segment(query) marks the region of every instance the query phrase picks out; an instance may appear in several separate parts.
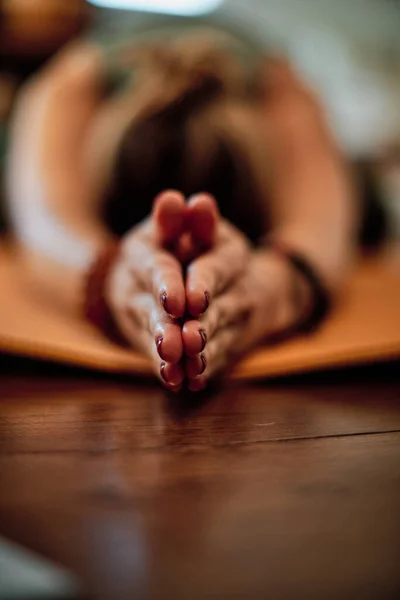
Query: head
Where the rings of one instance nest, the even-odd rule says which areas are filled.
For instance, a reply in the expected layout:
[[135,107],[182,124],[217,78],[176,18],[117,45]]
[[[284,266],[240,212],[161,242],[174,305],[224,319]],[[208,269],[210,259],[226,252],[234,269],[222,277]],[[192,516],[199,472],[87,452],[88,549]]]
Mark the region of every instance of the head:
[[108,199],[105,203],[105,218],[115,232],[121,234],[148,215],[154,197],[163,189],[177,189],[187,197],[198,192],[208,192],[215,196],[222,214],[242,230],[251,240],[256,241],[265,230],[266,222],[265,210],[266,170],[267,159],[266,143],[259,134],[258,120],[261,94],[256,84],[257,78],[234,54],[212,41],[203,38],[196,40],[182,40],[163,47],[154,46],[137,48],[135,53],[136,71],[134,88],[125,94],[123,103],[131,102],[131,112],[123,127],[112,158],[107,187]]

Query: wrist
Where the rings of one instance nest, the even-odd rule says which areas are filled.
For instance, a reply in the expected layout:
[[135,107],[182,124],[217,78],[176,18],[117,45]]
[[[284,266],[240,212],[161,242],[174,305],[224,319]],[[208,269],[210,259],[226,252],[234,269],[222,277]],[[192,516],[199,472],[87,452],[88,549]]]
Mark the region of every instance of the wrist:
[[275,337],[290,331],[309,314],[312,304],[312,291],[306,280],[295,270],[290,262],[283,256],[271,249],[256,250],[252,264],[252,287],[251,294],[254,299],[258,325],[263,322],[263,335]]
[[252,286],[250,293],[254,299],[254,330],[257,338],[266,337],[273,339],[279,339],[301,332],[309,332],[315,330],[326,314],[329,307],[329,298],[322,284],[307,260],[301,256],[280,247],[271,245],[255,252],[251,266],[251,278]]
[[331,302],[331,298],[328,290],[313,263],[304,253],[294,250],[283,242],[272,240],[269,244],[269,250],[286,263],[287,267],[292,275],[289,281],[289,288],[292,301],[294,317],[291,328],[292,332],[310,332],[316,329],[324,319],[330,310]]
[[86,319],[99,329],[108,337],[113,341],[120,343],[125,343],[123,337],[120,333],[107,300],[106,293],[107,285],[110,273],[117,261],[120,251],[120,243],[116,240],[112,240],[102,248],[88,270],[86,277],[84,291],[84,306],[83,308]]

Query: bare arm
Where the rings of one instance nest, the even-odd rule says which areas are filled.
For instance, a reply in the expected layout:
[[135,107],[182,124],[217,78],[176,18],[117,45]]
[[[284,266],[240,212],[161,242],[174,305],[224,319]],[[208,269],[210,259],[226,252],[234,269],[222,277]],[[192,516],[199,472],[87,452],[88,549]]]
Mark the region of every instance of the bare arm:
[[[97,217],[98,201],[85,178],[82,157],[83,141],[89,126],[101,102],[101,60],[95,48],[74,46],[63,51],[38,75],[24,87],[17,105],[11,136],[11,145],[7,168],[7,182],[10,214],[28,277],[51,294],[68,303],[76,303],[82,273],[96,251],[108,237],[108,233]],[[59,276],[61,266],[63,270],[63,277]]]
[[268,124],[271,128],[274,168],[273,202],[274,238],[284,242],[291,248],[303,253],[311,261],[332,293],[337,290],[354,258],[355,244],[355,230],[358,208],[348,168],[338,150],[326,123],[321,109],[312,94],[295,76],[287,65],[280,64],[274,73],[273,93],[267,103]]

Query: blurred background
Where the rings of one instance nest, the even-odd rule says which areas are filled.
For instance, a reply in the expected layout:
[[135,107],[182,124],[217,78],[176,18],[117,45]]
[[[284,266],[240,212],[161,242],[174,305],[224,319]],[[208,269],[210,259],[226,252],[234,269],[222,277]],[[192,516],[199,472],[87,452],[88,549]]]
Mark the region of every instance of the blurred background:
[[66,42],[77,36],[117,39],[135,36],[153,26],[199,19],[214,22],[228,29],[238,30],[256,43],[277,49],[288,55],[306,79],[317,91],[324,105],[331,125],[342,147],[350,157],[367,162],[389,212],[392,232],[399,233],[400,226],[400,0],[117,0],[0,0],[0,96],[1,152],[5,150],[7,126],[16,92],[20,84]]
[[[18,90],[25,80],[38,69],[67,42],[76,37],[88,37],[101,40],[134,37],[154,27],[190,22],[198,19],[237,31],[254,43],[286,54],[306,80],[319,94],[332,128],[344,152],[354,161],[366,163],[374,188],[382,199],[387,213],[392,236],[400,236],[400,0],[92,0],[0,0],[0,180],[7,146],[7,132]],[[3,569],[1,598],[67,598],[75,592],[75,582],[47,565],[37,566],[32,557],[20,557],[20,551],[0,542],[0,565]],[[0,199],[0,225],[4,227],[4,193]],[[6,567],[10,578],[4,577]]]

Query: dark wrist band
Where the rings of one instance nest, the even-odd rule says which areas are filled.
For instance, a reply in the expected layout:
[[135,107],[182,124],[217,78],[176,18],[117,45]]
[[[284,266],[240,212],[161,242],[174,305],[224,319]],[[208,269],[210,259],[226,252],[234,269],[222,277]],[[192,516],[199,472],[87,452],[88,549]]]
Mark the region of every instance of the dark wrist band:
[[330,295],[324,284],[309,260],[301,254],[288,248],[282,243],[275,241],[269,241],[268,246],[288,261],[298,274],[300,274],[310,287],[312,296],[311,307],[307,314],[292,328],[297,332],[305,333],[315,331],[328,314],[331,306],[331,300]]
[[101,250],[88,270],[86,277],[84,293],[84,314],[87,320],[89,321],[104,333],[111,340],[123,345],[125,341],[119,331],[105,297],[105,287],[107,278],[119,252],[119,241],[111,241],[105,248]]

